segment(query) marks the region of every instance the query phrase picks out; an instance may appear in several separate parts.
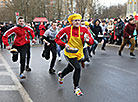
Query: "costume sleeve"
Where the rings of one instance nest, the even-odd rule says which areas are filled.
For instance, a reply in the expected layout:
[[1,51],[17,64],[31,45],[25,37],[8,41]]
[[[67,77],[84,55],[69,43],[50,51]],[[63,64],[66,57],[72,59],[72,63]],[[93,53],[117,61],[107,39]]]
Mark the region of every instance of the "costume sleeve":
[[17,27],[14,27],[5,32],[2,38],[2,40],[5,46],[9,46],[8,39],[9,35],[10,36],[15,32],[16,28]]
[[67,28],[62,28],[64,29],[60,30],[56,36],[55,42],[59,45],[64,46],[65,46],[66,43],[61,40],[64,33],[65,35]]
[[94,39],[93,39],[89,30],[87,29],[86,28],[86,33],[89,37],[89,41],[87,43],[91,45],[94,43]]
[[33,29],[30,27],[26,26],[27,30],[30,31],[30,37],[31,35],[33,40],[35,37],[35,35]]

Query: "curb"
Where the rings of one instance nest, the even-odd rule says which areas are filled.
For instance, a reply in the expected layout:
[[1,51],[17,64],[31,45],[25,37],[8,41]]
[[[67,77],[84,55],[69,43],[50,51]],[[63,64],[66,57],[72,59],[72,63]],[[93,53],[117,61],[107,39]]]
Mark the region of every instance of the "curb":
[[[105,45],[107,46],[116,47],[120,48],[120,45],[108,44]],[[124,48],[128,48],[129,50],[129,46],[126,45]],[[138,47],[135,47],[135,50],[138,50]],[[102,45],[102,43],[98,43],[101,45]]]

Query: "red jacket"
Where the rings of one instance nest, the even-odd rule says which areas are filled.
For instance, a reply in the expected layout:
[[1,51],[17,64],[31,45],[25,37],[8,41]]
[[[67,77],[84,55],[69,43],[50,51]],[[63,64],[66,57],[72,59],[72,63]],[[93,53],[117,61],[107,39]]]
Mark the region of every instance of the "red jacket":
[[[63,28],[56,36],[56,40],[55,38],[56,43],[62,46],[65,46],[66,42],[65,44],[60,38],[64,33],[66,33],[68,37],[67,41],[68,39],[68,42],[70,38],[70,34],[71,26],[69,27]],[[89,42],[88,42],[91,46],[94,42],[94,41],[92,37],[91,38],[91,34],[86,27],[80,27],[80,35],[82,42],[83,45],[84,43],[84,35],[85,33],[88,34],[89,38]],[[79,32],[78,28],[74,27],[73,26],[72,32],[72,36],[77,37],[79,36],[78,33],[79,35],[78,30]]]
[[44,25],[39,25],[40,35],[40,36],[44,36],[42,35],[44,34],[46,29]]
[[12,28],[5,32],[2,38],[3,43],[5,44],[3,45],[9,46],[8,39],[8,37],[12,35],[13,34],[15,34],[15,38],[14,43],[13,45],[17,46],[21,46],[25,44],[30,43],[30,38],[27,36],[29,36],[28,33],[29,35],[28,31],[29,31],[32,37],[33,40],[35,36],[34,33],[33,29],[27,26],[23,27],[20,27],[16,26]]

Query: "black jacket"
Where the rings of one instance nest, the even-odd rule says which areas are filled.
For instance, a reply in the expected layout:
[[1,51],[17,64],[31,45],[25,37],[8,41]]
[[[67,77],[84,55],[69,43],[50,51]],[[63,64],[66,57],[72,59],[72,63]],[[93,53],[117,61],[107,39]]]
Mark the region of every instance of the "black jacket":
[[94,21],[94,25],[91,25],[90,28],[95,35],[97,39],[100,32],[101,35],[104,35],[102,33],[102,29],[100,25],[96,26],[96,21],[97,21],[101,22],[97,19]]

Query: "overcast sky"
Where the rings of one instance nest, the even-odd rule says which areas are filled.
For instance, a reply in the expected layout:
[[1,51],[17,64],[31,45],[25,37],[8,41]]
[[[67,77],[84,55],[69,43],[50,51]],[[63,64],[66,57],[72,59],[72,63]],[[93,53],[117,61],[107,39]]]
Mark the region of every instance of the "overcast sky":
[[99,0],[102,5],[107,6],[120,4],[123,4],[129,0]]

